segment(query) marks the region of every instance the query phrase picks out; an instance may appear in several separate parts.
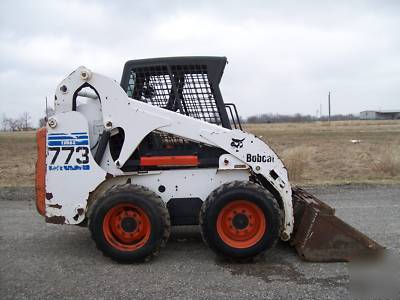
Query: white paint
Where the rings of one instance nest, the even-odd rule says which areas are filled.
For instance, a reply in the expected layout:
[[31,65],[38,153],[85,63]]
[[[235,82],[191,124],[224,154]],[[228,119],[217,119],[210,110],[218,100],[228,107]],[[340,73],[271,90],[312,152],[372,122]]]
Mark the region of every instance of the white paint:
[[[197,169],[171,170],[156,172],[150,172],[147,174],[142,175],[138,174],[131,177],[132,183],[144,186],[157,193],[162,198],[164,202],[168,202],[172,198],[199,198],[204,201],[208,197],[210,193],[222,184],[236,180],[248,181],[250,174],[248,170],[220,170],[212,168],[207,169]],[[160,192],[158,189],[162,184],[165,188],[165,192]]]
[[[125,92],[118,83],[102,75],[92,72],[89,80],[83,81],[80,77],[81,71],[91,72],[84,67],[80,67],[60,83],[56,91],[55,109],[57,122],[64,123],[59,127],[66,132],[88,130],[88,124],[76,123],[76,118],[58,118],[59,115],[71,111],[72,107],[73,94],[87,81],[97,92],[100,98],[103,125],[109,129],[120,127],[124,129],[125,139],[119,158],[114,162],[108,148],[101,163],[102,173],[109,173],[115,175],[120,175],[124,173],[118,168],[125,163],[146,135],[155,130],[173,134],[193,141],[217,147],[226,150],[238,162],[247,165],[251,171],[264,177],[281,196],[284,208],[284,227],[281,235],[282,239],[288,239],[292,233],[294,220],[293,215],[291,187],[286,170],[282,162],[269,146],[253,135],[239,130],[231,130],[212,124],[138,101],[128,98]],[[93,189],[97,180],[98,185],[105,179],[99,177],[96,172],[85,172],[85,176],[73,181],[82,186],[80,193],[75,195],[74,190],[68,191],[71,198],[81,201],[80,205],[85,206],[88,195]],[[247,160],[247,154],[271,157],[271,160],[256,162]],[[237,149],[231,145],[233,139],[243,140],[243,147]],[[188,182],[188,188],[193,188],[198,185],[198,181]],[[237,177],[233,176],[232,180],[242,178],[243,172],[237,171]],[[61,91],[62,85],[67,87],[67,93]],[[49,184],[48,189],[54,189],[59,187]],[[280,177],[276,178],[271,175],[271,170]],[[208,171],[199,168],[199,173]],[[175,170],[170,174],[178,174]],[[85,184],[87,180],[91,184]],[[68,189],[72,185],[68,183]],[[73,215],[69,211],[68,216]],[[86,191],[85,196],[81,194]]]
[[[74,219],[77,215],[79,207],[86,210],[86,202],[90,192],[94,190],[97,186],[100,183],[105,179],[106,171],[98,166],[95,162],[91,153],[89,152],[89,161],[90,171],[51,171],[47,170],[46,175],[46,193],[52,193],[52,198],[46,201],[46,217],[61,216],[65,216],[65,224],[77,224],[83,221],[85,214],[79,215],[77,219]],[[61,133],[84,132],[88,132],[88,123],[86,119],[81,113],[70,111],[71,112],[57,113],[54,117],[58,125],[54,128],[47,127],[47,140],[50,134]],[[68,151],[61,151],[57,159],[56,165],[61,164],[67,159]],[[47,148],[46,163],[46,167],[49,168],[55,153]],[[71,161],[75,161],[79,158],[79,153],[74,152]],[[60,205],[61,208],[50,207],[53,205]]]

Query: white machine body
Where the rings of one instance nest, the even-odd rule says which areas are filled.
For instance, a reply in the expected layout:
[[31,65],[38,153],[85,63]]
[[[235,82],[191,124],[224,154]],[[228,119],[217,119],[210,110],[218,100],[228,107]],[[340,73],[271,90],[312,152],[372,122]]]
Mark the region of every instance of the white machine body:
[[[55,114],[49,118],[47,126],[46,187],[45,214],[48,220],[57,219],[66,224],[78,224],[85,220],[88,210],[88,203],[113,184],[127,181],[144,186],[155,192],[167,203],[173,198],[195,197],[204,201],[211,192],[224,183],[236,180],[250,180],[250,176],[262,176],[268,183],[274,194],[279,196],[284,218],[281,236],[282,240],[288,240],[293,230],[294,223],[292,203],[292,190],[285,167],[274,151],[261,140],[252,134],[237,130],[228,129],[129,98],[117,82],[102,75],[92,72],[84,67],[79,67],[60,83],[55,92]],[[223,149],[228,153],[220,156],[218,168],[188,168],[176,170],[161,170],[142,172],[125,172],[120,169],[146,136],[154,131],[172,134],[191,141]],[[108,145],[99,164],[94,159],[101,133],[108,130],[112,136],[117,128],[123,128],[125,138],[118,159],[113,160]],[[83,87],[89,87],[96,92],[97,97],[82,98],[84,103],[76,105],[76,95]],[[159,192],[160,185],[166,188]]]

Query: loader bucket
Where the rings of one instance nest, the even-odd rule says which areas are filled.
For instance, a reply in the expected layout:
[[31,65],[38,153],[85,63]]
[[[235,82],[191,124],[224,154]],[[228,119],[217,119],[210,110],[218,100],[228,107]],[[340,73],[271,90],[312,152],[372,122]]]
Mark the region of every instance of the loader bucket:
[[294,187],[292,191],[295,225],[293,237],[290,242],[296,249],[301,258],[307,261],[321,262],[342,261],[350,261],[359,258],[366,258],[378,255],[382,253],[385,248],[366,236],[342,220],[335,216],[335,210],[325,203],[300,188]]

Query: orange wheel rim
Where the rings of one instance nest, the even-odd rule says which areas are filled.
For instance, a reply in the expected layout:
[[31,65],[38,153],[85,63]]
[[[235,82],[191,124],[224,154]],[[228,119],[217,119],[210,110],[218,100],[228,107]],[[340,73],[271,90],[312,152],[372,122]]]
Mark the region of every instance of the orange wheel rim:
[[267,224],[265,216],[262,210],[255,204],[246,200],[235,200],[226,205],[220,212],[217,219],[217,232],[224,243],[234,248],[247,248],[255,245],[261,240],[267,228]]
[[149,239],[151,231],[151,224],[148,216],[143,209],[133,204],[127,203],[122,203],[113,207],[107,212],[103,221],[103,231],[106,241],[115,248],[122,251],[134,251],[144,246]]

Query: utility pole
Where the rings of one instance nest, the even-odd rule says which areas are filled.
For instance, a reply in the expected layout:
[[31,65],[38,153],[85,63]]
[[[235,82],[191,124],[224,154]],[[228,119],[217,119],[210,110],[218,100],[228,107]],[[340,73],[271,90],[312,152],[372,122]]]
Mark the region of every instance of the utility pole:
[[322,104],[320,101],[320,116],[319,116],[321,120],[322,118]]
[[45,98],[45,120],[47,123],[48,119],[48,106],[47,95]]
[[331,97],[331,93],[329,90],[328,97],[328,108],[329,114],[328,119],[330,123],[331,120],[331,99],[330,95]]

